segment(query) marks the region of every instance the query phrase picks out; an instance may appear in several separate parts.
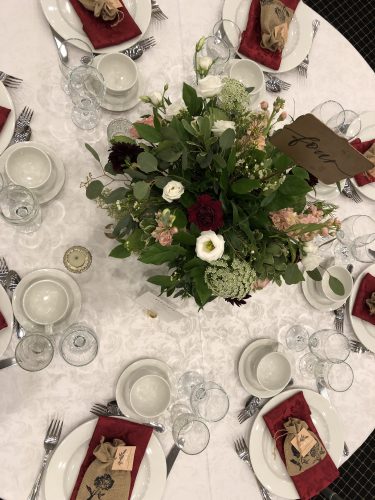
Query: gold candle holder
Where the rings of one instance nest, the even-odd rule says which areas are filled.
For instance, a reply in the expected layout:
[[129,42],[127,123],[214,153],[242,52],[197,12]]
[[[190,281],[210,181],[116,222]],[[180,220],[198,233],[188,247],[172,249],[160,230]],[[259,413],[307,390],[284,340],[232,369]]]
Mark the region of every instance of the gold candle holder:
[[91,266],[92,260],[92,256],[89,250],[84,247],[80,246],[72,246],[66,251],[64,255],[63,260],[64,265],[68,271],[79,274],[84,272]]

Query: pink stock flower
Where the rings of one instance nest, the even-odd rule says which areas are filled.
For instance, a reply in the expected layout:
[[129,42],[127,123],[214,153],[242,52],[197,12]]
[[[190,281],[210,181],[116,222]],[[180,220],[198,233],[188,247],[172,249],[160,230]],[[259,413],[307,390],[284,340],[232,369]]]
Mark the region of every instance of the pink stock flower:
[[170,231],[165,231],[161,233],[160,234],[158,240],[161,246],[170,246],[172,243],[173,236]]
[[265,288],[270,282],[271,281],[267,278],[263,280],[259,280],[255,281],[254,285],[253,286],[254,290],[259,290]]

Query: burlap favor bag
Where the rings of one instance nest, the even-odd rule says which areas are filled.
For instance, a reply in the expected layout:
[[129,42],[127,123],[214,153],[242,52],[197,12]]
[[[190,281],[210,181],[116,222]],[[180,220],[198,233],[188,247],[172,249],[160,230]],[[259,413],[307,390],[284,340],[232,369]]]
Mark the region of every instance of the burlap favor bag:
[[123,13],[118,9],[122,7],[122,3],[118,0],[79,0],[80,3],[87,9],[93,12],[95,17],[101,17],[105,21],[114,20],[121,21],[123,17]]
[[[311,431],[305,421],[295,418],[290,417],[284,424],[285,431],[279,431],[282,433],[273,437],[276,439],[286,434],[284,445],[285,462],[288,473],[291,476],[296,476],[309,469],[324,459],[327,453],[317,435]],[[301,434],[305,435],[309,434],[316,442],[306,454],[300,452],[292,442],[296,443],[297,434],[299,436],[298,441],[300,449],[302,449],[304,441],[311,438],[307,437],[301,437],[299,434],[303,429],[309,432]]]
[[102,437],[101,442],[95,449],[93,453],[96,458],[90,465],[86,471],[83,478],[77,495],[76,500],[128,500],[131,481],[131,475],[130,471],[113,471],[112,466],[116,453],[117,446],[122,446],[126,444],[123,441],[115,438],[112,443],[108,442],[104,442],[105,437]]
[[283,4],[281,0],[261,0],[261,13],[260,17],[261,33],[261,47],[265,48],[274,52],[278,50],[282,51],[288,38],[288,31],[289,25],[293,17],[294,11]]

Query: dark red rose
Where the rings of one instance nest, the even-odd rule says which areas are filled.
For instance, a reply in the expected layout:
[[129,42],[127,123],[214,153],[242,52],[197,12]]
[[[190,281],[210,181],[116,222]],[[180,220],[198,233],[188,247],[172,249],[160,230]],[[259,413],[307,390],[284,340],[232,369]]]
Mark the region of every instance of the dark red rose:
[[197,201],[195,204],[188,208],[188,218],[190,223],[194,223],[201,231],[216,230],[224,225],[222,205],[220,201],[212,199],[210,195],[206,194],[197,197]]

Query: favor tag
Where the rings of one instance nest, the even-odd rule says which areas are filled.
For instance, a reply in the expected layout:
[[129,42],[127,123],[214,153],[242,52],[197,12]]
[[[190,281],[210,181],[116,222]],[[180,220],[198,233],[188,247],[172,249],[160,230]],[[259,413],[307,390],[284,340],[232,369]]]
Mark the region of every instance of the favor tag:
[[112,465],[112,470],[119,470],[130,471],[133,469],[133,465],[136,446],[118,446],[117,449],[114,461]]
[[305,429],[301,429],[301,430],[291,442],[291,443],[300,453],[302,457],[305,457],[314,446],[317,442],[311,434]]

